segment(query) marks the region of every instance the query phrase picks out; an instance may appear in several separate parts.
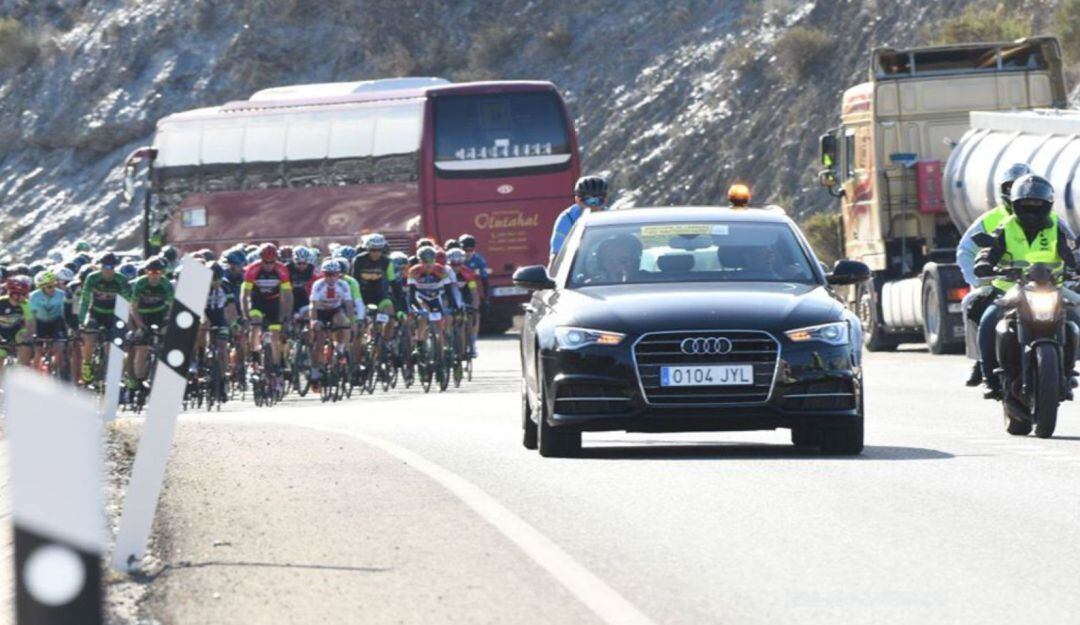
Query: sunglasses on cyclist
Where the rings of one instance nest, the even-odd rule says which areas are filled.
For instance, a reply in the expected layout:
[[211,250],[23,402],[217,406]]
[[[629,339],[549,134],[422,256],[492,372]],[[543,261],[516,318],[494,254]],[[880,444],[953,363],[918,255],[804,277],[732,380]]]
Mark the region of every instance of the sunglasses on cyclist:
[[604,196],[593,196],[589,197],[583,198],[585,204],[591,207],[598,207],[603,205],[605,199]]

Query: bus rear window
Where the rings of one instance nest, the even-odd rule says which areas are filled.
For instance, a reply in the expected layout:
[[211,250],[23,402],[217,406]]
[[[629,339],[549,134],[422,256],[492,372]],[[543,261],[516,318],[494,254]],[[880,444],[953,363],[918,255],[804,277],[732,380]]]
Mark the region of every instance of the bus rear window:
[[570,143],[564,116],[556,94],[549,92],[484,95],[444,96],[435,99],[435,166],[439,175],[446,177],[479,176],[506,173],[520,173],[521,169],[563,170],[571,161]]

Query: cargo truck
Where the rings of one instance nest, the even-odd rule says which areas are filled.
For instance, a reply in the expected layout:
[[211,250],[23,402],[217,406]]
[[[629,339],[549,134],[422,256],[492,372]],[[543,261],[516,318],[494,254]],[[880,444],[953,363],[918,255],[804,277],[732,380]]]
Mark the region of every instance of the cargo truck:
[[[866,347],[872,351],[894,350],[900,343],[925,342],[931,352],[938,354],[963,350],[965,333],[961,302],[968,289],[955,262],[955,249],[962,233],[977,215],[996,204],[993,181],[999,169],[1032,156],[1022,150],[985,158],[984,148],[974,147],[965,167],[946,161],[970,131],[972,111],[1009,112],[1065,107],[1067,96],[1059,44],[1054,37],[1035,37],[1012,42],[924,47],[908,49],[878,48],[871,53],[870,80],[846,90],[842,96],[841,125],[820,137],[821,165],[819,183],[840,200],[842,237],[846,257],[864,262],[872,269],[872,279],[848,292],[848,304],[863,322]],[[968,204],[956,203],[961,195]]]

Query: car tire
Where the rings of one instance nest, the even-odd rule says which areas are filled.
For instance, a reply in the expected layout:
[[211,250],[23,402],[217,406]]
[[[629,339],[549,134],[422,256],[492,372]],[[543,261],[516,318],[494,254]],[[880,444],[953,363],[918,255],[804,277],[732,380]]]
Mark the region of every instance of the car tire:
[[538,446],[538,428],[536,423],[532,418],[532,412],[526,389],[526,384],[523,380],[521,393],[522,413],[522,443],[525,448],[531,450],[536,450]]
[[821,432],[818,427],[811,425],[804,425],[802,426],[793,426],[791,429],[791,440],[792,444],[798,447],[817,447],[821,445]]
[[837,455],[857,455],[861,453],[864,447],[864,430],[862,417],[858,417],[854,421],[840,425],[835,425],[822,429],[821,436],[821,451],[826,454]]
[[546,401],[544,397],[541,383],[539,402],[540,406],[540,412],[537,424],[538,437],[537,435],[538,451],[542,457],[573,457],[579,454],[581,449],[581,432],[564,428],[554,427],[548,423]]

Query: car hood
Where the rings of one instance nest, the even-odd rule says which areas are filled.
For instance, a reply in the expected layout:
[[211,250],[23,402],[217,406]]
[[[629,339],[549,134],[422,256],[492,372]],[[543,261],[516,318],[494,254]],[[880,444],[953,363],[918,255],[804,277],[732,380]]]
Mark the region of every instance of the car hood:
[[662,284],[598,286],[557,292],[551,303],[555,306],[559,325],[571,325],[634,334],[662,330],[699,329],[754,329],[775,332],[843,319],[843,307],[823,286],[794,283],[745,282],[741,283]]

